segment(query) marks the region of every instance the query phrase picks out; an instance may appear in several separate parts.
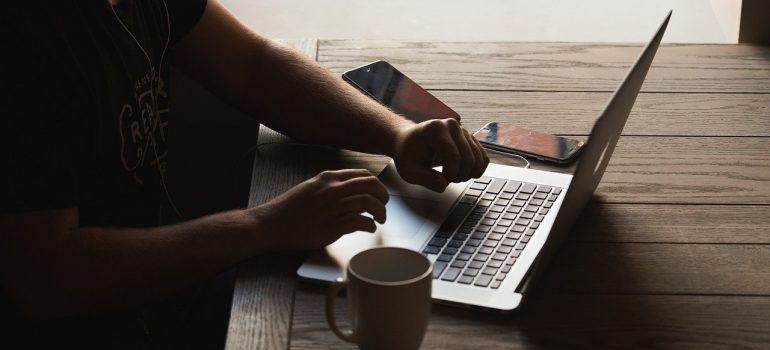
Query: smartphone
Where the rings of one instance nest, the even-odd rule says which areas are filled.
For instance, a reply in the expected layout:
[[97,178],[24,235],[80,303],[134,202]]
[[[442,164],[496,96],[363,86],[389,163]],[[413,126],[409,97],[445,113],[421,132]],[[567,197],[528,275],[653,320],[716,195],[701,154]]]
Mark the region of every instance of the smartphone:
[[460,121],[460,116],[449,107],[387,62],[380,60],[345,72],[341,75],[344,80],[395,112],[417,123],[433,119],[455,118]]
[[566,164],[574,160],[581,150],[585,143],[584,141],[562,137],[514,126],[493,122],[486,125],[472,135],[483,145],[491,149],[533,157],[541,160],[553,162],[560,164]]

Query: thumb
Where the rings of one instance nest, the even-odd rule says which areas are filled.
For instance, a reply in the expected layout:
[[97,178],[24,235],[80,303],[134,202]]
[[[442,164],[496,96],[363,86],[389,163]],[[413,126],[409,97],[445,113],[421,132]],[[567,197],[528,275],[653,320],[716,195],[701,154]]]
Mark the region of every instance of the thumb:
[[411,167],[400,172],[403,179],[408,182],[426,187],[437,192],[443,192],[449,184],[442,173],[427,167]]

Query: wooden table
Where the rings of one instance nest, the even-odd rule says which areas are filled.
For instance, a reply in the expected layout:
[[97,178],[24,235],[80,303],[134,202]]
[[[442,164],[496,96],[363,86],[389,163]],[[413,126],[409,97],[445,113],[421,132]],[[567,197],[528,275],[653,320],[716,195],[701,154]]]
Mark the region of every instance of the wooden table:
[[[601,184],[573,232],[520,311],[506,316],[435,305],[423,349],[480,349],[610,347],[690,348],[770,348],[770,129],[770,48],[746,45],[665,45],[661,46]],[[598,113],[642,48],[641,44],[516,43],[413,43],[378,41],[299,41],[289,41],[336,73],[378,59],[386,59],[459,112],[467,129],[476,130],[488,121],[505,121],[558,134],[585,137]],[[272,256],[259,258],[242,265],[236,287],[227,344],[229,349],[296,349],[351,348],[332,334],[324,321],[324,288],[298,282],[294,275],[301,257]],[[386,159],[344,151],[334,152],[287,146],[264,146],[255,164],[250,204],[260,204],[322,169],[351,166],[380,171]],[[260,132],[260,142],[284,139],[264,126]],[[337,302],[340,313],[346,312],[346,302]]]

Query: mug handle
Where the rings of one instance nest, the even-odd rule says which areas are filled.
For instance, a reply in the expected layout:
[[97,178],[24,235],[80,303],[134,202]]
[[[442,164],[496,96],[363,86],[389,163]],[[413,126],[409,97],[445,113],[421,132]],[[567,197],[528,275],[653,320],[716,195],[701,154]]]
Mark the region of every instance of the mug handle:
[[336,297],[343,288],[349,288],[350,282],[341,278],[339,278],[332,283],[327,292],[326,301],[326,319],[332,331],[342,340],[352,343],[358,343],[357,335],[354,330],[346,331],[341,331],[337,326],[334,313],[334,308]]

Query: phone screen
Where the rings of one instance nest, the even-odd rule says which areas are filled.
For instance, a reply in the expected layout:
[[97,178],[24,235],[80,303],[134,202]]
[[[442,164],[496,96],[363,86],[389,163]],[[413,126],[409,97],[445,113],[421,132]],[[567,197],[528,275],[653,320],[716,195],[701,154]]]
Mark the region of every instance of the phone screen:
[[516,152],[543,158],[556,160],[562,162],[567,161],[580,150],[584,143],[583,141],[561,137],[528,129],[515,126],[496,123],[490,123],[472,135],[482,143],[503,150],[510,150]]
[[377,61],[367,65],[345,72],[342,77],[355,86],[395,112],[402,115],[415,122],[421,122],[432,119],[454,118],[459,120],[460,116],[450,108],[416,83],[385,61]]

